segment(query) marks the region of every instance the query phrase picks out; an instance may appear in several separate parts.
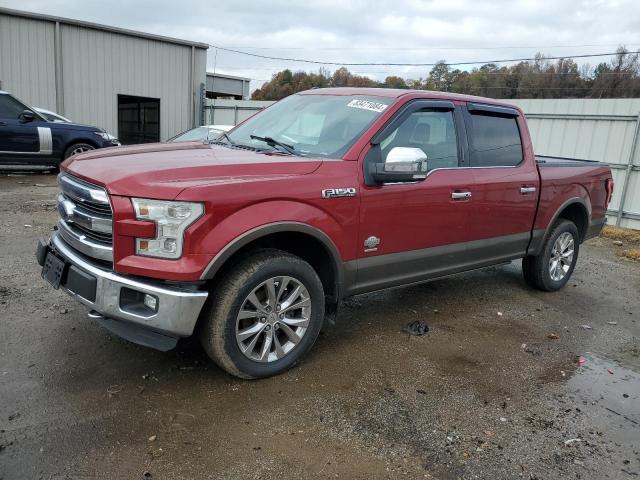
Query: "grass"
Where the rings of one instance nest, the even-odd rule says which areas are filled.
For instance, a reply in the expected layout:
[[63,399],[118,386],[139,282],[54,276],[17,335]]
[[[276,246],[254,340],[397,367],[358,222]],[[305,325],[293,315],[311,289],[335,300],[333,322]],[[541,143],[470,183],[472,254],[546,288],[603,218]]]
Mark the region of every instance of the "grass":
[[620,252],[619,255],[640,262],[640,248],[634,248],[630,249],[627,249]]
[[626,258],[640,262],[640,241],[640,230],[623,228],[605,225],[601,233],[601,237],[607,238],[616,241],[623,242],[623,246],[628,247],[623,250],[619,250],[617,254]]
[[624,241],[632,243],[636,243],[640,244],[640,230],[624,228],[617,227],[613,226],[605,225],[600,236],[614,240]]

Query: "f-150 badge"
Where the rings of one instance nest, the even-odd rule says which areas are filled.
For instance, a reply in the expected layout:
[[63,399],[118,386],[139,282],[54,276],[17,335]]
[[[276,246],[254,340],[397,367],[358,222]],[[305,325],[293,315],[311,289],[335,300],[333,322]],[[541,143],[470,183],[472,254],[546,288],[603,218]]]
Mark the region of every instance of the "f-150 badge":
[[352,197],[356,196],[357,192],[356,187],[346,187],[344,188],[334,188],[326,189],[322,190],[322,198],[329,198],[348,197]]

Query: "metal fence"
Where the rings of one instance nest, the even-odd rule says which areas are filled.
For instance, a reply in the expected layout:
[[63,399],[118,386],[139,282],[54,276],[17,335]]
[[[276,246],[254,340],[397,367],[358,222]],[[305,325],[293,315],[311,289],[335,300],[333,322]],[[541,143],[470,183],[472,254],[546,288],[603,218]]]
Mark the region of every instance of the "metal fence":
[[[536,154],[579,159],[604,161],[611,166],[616,189],[608,213],[608,223],[631,228],[640,228],[640,99],[519,99],[508,101],[521,107],[527,116]],[[205,107],[205,119],[207,124],[222,124],[235,125],[274,102],[222,100],[207,100]]]

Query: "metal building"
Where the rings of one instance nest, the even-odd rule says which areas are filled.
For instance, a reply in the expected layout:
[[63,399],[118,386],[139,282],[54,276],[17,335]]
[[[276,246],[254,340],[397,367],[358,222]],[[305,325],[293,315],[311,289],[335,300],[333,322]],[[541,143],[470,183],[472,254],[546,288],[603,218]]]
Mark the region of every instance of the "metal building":
[[229,75],[211,72],[207,72],[206,77],[206,97],[212,99],[222,98],[226,99],[245,100],[249,100],[250,90],[250,79],[248,78]]
[[76,122],[95,125],[115,134],[125,144],[164,140],[199,123],[201,107],[200,87],[205,82],[207,44],[193,42],[70,19],[0,8],[0,89],[8,91],[32,106],[55,111]]

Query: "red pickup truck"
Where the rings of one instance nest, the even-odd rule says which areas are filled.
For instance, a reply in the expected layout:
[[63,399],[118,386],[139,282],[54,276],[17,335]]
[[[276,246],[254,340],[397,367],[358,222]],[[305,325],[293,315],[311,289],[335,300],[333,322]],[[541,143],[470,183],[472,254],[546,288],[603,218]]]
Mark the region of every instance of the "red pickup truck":
[[491,99],[427,91],[339,88],[309,90],[289,97],[269,107],[213,142],[155,144],[85,152],[69,159],[60,167],[58,203],[59,221],[49,241],[39,243],[37,253],[43,276],[56,288],[62,288],[90,309],[89,315],[123,338],[162,350],[172,349],[180,338],[197,334],[210,357],[227,372],[245,378],[266,377],[286,370],[311,348],[325,322],[334,320],[339,302],[347,296],[421,282],[521,258],[527,284],[549,292],[565,286],[576,264],[580,243],[601,231],[614,186],[609,168],[603,163],[535,157],[524,115],[520,109]]

